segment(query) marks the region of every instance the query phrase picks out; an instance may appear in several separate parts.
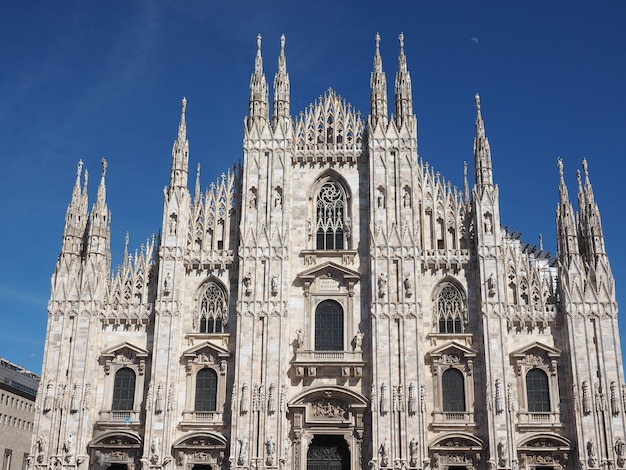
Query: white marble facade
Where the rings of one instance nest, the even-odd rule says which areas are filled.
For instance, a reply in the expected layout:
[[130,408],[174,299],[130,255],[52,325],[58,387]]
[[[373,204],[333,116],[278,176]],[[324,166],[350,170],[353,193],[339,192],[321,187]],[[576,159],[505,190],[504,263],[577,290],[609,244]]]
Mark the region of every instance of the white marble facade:
[[271,101],[262,63],[260,36],[250,88],[249,112],[244,125],[243,164],[227,171],[205,192],[201,192],[199,165],[194,189],[190,191],[185,99],[172,157],[169,186],[165,189],[161,234],[130,257],[127,246],[122,270],[110,275],[110,216],[106,202],[105,161],[95,206],[88,212],[86,180],[81,162],[66,217],[61,253],[53,276],[45,354],[31,464],[35,468],[75,469],[288,469],[575,469],[625,467],[625,388],[619,340],[614,286],[586,162],[578,189],[579,212],[575,217],[559,161],[558,253],[554,257],[519,240],[519,235],[502,227],[490,153],[478,95],[473,177],[466,175],[464,188],[456,189],[419,157],[410,77],[400,35],[400,51],[391,105],[377,37],[367,120],[331,89],[294,119],[291,113],[284,36]]

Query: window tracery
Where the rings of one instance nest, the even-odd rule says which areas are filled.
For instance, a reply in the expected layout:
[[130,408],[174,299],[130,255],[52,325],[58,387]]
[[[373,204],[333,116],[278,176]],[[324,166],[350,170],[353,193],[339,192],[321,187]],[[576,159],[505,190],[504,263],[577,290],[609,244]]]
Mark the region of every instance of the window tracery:
[[315,217],[316,249],[321,250],[341,250],[346,248],[349,230],[346,222],[348,214],[346,213],[347,205],[347,199],[345,191],[342,186],[333,180],[329,179],[323,183],[315,196]]
[[466,314],[465,299],[460,289],[450,282],[443,282],[440,286],[437,292],[435,303],[435,316],[439,333],[448,334],[462,333],[466,322]]
[[200,333],[222,333],[226,324],[228,323],[228,316],[226,296],[222,288],[214,282],[209,282],[203,293],[199,303],[199,320],[198,329]]

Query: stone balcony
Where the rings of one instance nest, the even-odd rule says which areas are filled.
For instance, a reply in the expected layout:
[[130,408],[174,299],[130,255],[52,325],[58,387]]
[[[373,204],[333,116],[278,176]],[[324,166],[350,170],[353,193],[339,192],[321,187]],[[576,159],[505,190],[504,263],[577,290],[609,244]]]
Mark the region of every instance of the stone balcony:
[[300,377],[332,376],[353,377],[361,378],[365,364],[362,351],[319,351],[309,350],[307,351],[297,351],[292,363],[295,369],[295,376]]

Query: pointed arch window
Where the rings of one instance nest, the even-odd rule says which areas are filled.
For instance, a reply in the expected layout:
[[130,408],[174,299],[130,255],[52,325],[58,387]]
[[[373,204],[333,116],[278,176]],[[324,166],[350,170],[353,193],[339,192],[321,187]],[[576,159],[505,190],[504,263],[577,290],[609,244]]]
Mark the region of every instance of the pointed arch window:
[[439,333],[448,334],[462,333],[465,316],[465,299],[460,289],[450,282],[445,282],[440,287],[437,294],[435,303],[436,313],[436,318]]
[[337,301],[331,300],[323,300],[317,307],[315,313],[315,350],[320,351],[339,351],[343,350],[343,309]]
[[551,412],[550,405],[549,381],[546,372],[538,368],[534,368],[529,370],[526,376],[526,385],[528,412],[533,413],[542,413]]
[[129,411],[134,409],[135,384],[136,378],[135,373],[132,369],[125,367],[118,370],[115,375],[112,406],[111,404],[111,410],[116,411]]
[[199,314],[199,333],[222,333],[228,321],[228,317],[226,296],[224,290],[214,282],[209,282],[201,297],[199,305],[200,309]]
[[217,385],[217,374],[212,368],[203,368],[197,373],[196,378],[195,409],[195,411],[205,412],[208,411],[216,411]]
[[321,250],[342,250],[346,248],[349,226],[346,222],[347,197],[344,188],[334,180],[328,179],[321,186],[315,197],[315,217],[316,249]]

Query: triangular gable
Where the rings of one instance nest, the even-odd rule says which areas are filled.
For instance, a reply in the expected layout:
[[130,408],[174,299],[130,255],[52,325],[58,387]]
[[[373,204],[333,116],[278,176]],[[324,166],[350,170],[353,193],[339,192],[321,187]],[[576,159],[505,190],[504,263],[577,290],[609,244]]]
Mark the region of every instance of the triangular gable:
[[511,353],[511,357],[518,359],[524,358],[529,353],[534,350],[539,350],[544,355],[552,359],[560,357],[561,351],[555,348],[551,347],[539,342],[534,342],[526,346]]
[[101,358],[105,360],[113,360],[116,356],[121,355],[128,356],[124,353],[128,351],[133,356],[140,358],[147,358],[149,354],[147,350],[144,349],[127,342],[124,342],[110,348],[103,350],[101,354]]
[[203,354],[210,356],[214,356],[220,358],[226,358],[230,357],[230,353],[227,349],[217,345],[209,341],[207,341],[197,344],[183,352],[183,357],[189,359],[193,359]]
[[318,277],[326,275],[331,272],[344,279],[349,280],[358,281],[361,277],[360,273],[330,261],[326,261],[326,262],[308,269],[298,274],[297,277],[303,280],[311,282]]
[[477,351],[455,341],[451,341],[440,346],[432,350],[427,354],[434,358],[438,358],[445,354],[448,354],[452,352],[459,354],[464,357],[469,358],[475,357],[477,355]]

